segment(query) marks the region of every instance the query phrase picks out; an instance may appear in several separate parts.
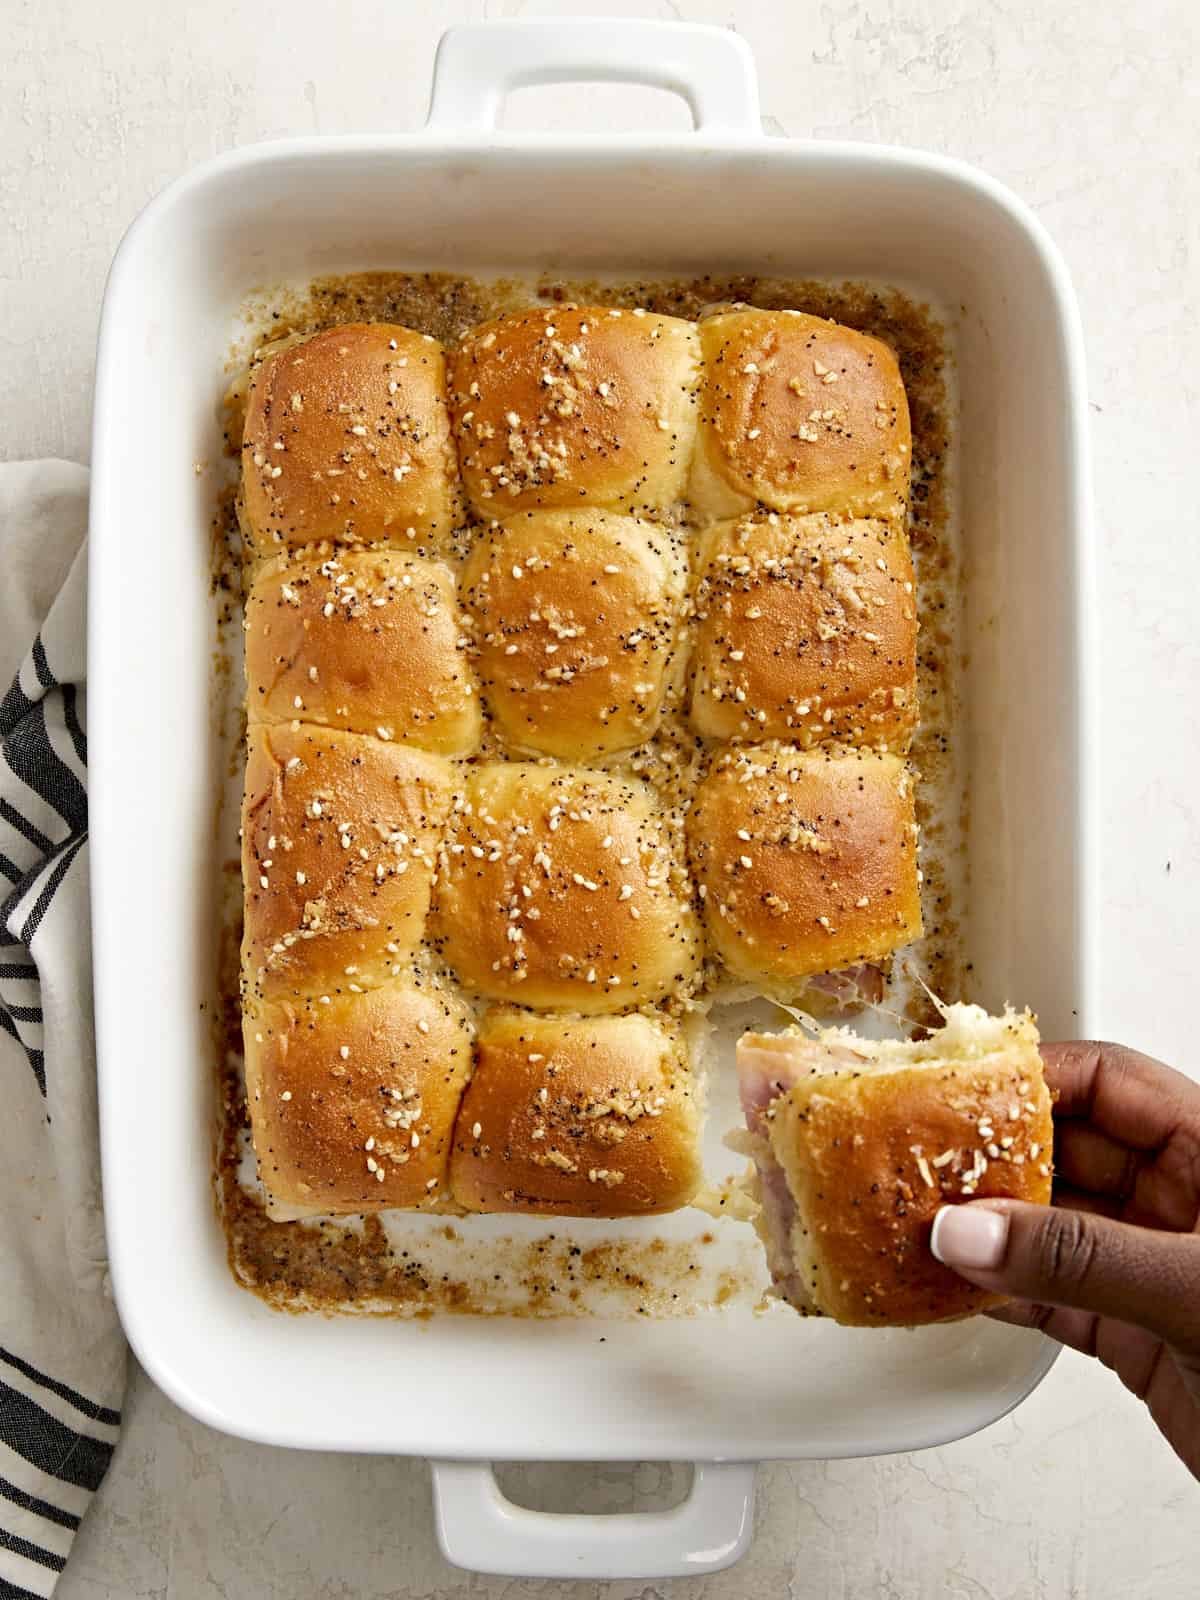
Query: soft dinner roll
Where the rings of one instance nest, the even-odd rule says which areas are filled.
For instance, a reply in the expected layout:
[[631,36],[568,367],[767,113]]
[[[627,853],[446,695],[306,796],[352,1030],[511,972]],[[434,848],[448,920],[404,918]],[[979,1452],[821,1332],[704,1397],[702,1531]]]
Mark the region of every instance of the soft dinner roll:
[[310,725],[250,728],[243,808],[242,845],[245,908],[243,971],[248,1001],[287,994],[328,995],[367,987],[396,975],[423,935],[436,853],[452,795],[451,770],[442,758],[414,749]]
[[719,525],[704,543],[703,568],[695,599],[698,618],[691,717],[697,730],[711,739],[785,739],[805,747],[825,740],[906,750],[916,723],[916,611],[913,571],[906,537],[899,524],[876,521],[840,522],[826,514],[791,519],[771,513]]
[[450,401],[464,485],[472,509],[479,518],[501,520],[525,509],[590,505],[639,515],[667,510],[683,499],[695,436],[699,341],[694,324],[635,310],[557,307],[501,317],[470,330],[450,354]]
[[444,355],[436,340],[397,325],[345,324],[289,346],[264,360],[251,377],[243,439],[242,526],[256,557],[325,541],[348,543],[427,544],[449,534],[460,518],[455,455],[449,432]]
[[689,818],[689,840],[711,945],[734,976],[780,999],[796,997],[809,976],[874,961],[921,934],[912,777],[898,757],[870,752],[803,751],[780,744],[726,751],[700,787]]
[[647,785],[584,769],[514,763],[485,763],[467,772],[465,791],[448,828],[430,923],[430,940],[467,986],[484,995],[540,1007],[595,1013],[627,1010],[690,988],[698,963],[698,936],[678,832]]
[[758,1172],[759,1225],[778,1295],[804,1312],[824,1313],[849,1326],[914,1325],[962,1317],[998,1304],[1003,1298],[978,1289],[938,1262],[928,1249],[932,1221],[940,1205],[973,1197],[1009,1197],[1046,1204],[1051,1195],[1053,1127],[1034,1023],[1027,1013],[990,1017],[976,1006],[946,1007],[944,1027],[917,1043],[868,1041],[839,1028],[811,1037],[746,1035],[738,1045],[738,1074]]
[[329,551],[297,562],[276,561],[259,568],[246,599],[245,644],[248,719],[251,723],[304,721],[404,741],[445,755],[467,755],[478,746],[481,727],[479,699],[465,656],[466,641],[458,611],[454,575],[446,565],[389,549]]
[[691,1079],[674,1029],[641,1015],[587,1018],[545,1018],[509,1007],[490,1010],[481,1025],[475,1075],[462,1103],[455,1130],[450,1179],[454,1201],[467,1210],[616,1217],[668,1211],[689,1203],[701,1181],[698,1120]]
[[894,517],[904,513],[909,483],[911,439],[906,395],[893,352],[877,339],[824,319],[793,311],[742,310],[713,316],[700,323],[703,358],[699,432],[689,492],[693,515],[700,521],[738,516],[760,504],[777,511],[799,514],[827,511],[858,517]]
[[268,1194],[270,1214],[282,1219],[316,1213],[351,1213],[430,1204],[444,1197],[453,1123],[472,1064],[472,1027],[465,1003],[430,980],[413,977],[367,993],[334,995],[326,1006],[315,996],[266,1004],[244,1018],[247,1095],[260,1174]]
[[683,557],[674,534],[661,526],[602,511],[527,512],[482,534],[466,563],[462,581],[464,603],[475,620],[478,668],[488,707],[501,736],[508,747],[582,762],[641,744],[655,729],[674,663],[685,577]]

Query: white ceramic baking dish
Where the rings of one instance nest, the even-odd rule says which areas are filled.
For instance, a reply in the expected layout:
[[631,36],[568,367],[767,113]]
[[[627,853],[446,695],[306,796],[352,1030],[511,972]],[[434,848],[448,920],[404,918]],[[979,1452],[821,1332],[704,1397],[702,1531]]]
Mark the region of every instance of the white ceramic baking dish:
[[[280,1316],[234,1285],[212,1199],[210,1007],[214,1004],[217,883],[211,790],[220,752],[210,718],[213,605],[208,588],[211,482],[193,464],[218,458],[221,371],[236,307],[256,284],[369,266],[653,275],[730,271],[861,277],[908,287],[947,309],[961,396],[959,475],[968,590],[965,728],[972,788],[969,947],[981,999],[1033,1004],[1051,1037],[1083,1030],[1090,959],[1087,720],[1082,678],[1089,614],[1084,373],[1076,309],[1062,262],[1034,217],[1005,190],[963,164],[893,148],[768,139],[761,136],[752,62],[734,34],[701,26],[606,21],[502,23],[453,30],[439,48],[429,125],[416,135],[293,140],[231,153],[188,174],[147,207],[119,248],[104,303],[95,414],[89,675],[96,1002],[106,1204],[114,1285],[127,1334],[148,1372],[180,1405],[215,1427],[277,1445],[432,1456],[439,1537],[450,1560],[485,1571],[606,1577],[701,1573],[735,1560],[750,1536],[754,1462],[908,1450],[950,1439],[992,1422],[1031,1391],[1053,1359],[1042,1340],[983,1321],[916,1334],[860,1334],[744,1311],[679,1320],[541,1321],[444,1316],[425,1321]],[[510,1458],[675,1459],[703,1463],[683,1507],[645,1517],[548,1517],[509,1505],[485,1463]],[[696,130],[653,139],[617,133],[555,140],[494,130],[505,92],[529,82],[632,80],[674,89],[691,103]]]

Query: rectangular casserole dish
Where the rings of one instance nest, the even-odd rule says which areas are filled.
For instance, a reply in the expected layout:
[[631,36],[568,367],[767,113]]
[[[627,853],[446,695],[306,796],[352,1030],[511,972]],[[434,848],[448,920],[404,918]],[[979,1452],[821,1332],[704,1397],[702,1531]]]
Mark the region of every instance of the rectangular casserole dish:
[[[1047,1038],[1085,1033],[1090,972],[1088,711],[1084,680],[1090,607],[1084,372],[1076,307],[1062,262],[1031,213],[999,186],[963,164],[898,149],[763,138],[750,56],[734,34],[706,27],[610,20],[477,24],[442,39],[428,125],[416,135],[299,139],[232,152],[184,176],[142,212],[119,248],[103,305],[95,413],[89,632],[95,989],[106,1207],[114,1287],[126,1332],[145,1369],[176,1402],[211,1426],[274,1445],[434,1456],[439,1536],[450,1560],[485,1571],[598,1578],[708,1572],[737,1558],[749,1538],[754,1461],[894,1452],[943,1442],[993,1422],[1034,1388],[1054,1357],[1045,1340],[982,1320],[920,1333],[863,1333],[736,1312],[682,1320],[530,1320],[442,1315],[429,1320],[283,1317],[237,1287],[211,1194],[212,1056],[219,876],[211,797],[221,750],[210,717],[215,604],[209,584],[212,490],[194,464],[219,457],[222,371],[236,309],[257,284],[367,267],[663,276],[728,271],[880,281],[941,307],[957,370],[965,593],[964,739],[971,789],[969,954],[981,1003],[1034,1006]],[[701,1463],[690,1499],[670,1514],[623,1518],[546,1517],[507,1505],[485,1464],[491,1459],[683,1459]],[[605,78],[657,84],[687,97],[697,125],[690,134],[545,137],[494,131],[502,94],[524,83]]]

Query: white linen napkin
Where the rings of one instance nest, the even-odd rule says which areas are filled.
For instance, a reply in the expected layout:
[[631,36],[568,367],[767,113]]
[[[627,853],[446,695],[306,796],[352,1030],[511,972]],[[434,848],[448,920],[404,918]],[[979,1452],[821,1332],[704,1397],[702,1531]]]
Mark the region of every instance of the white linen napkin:
[[85,713],[87,472],[76,464],[48,461],[0,465],[0,690],[11,684],[0,703],[0,1121],[0,1600],[51,1596],[83,1515],[109,1464],[117,1440],[127,1356],[109,1285],[100,1188],[89,921],[86,717]]

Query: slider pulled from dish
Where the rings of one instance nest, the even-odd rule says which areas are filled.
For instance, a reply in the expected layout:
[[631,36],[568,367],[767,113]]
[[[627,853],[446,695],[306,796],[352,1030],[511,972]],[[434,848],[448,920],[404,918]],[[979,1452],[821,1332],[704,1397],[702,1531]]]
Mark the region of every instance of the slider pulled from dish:
[[975,1005],[946,1006],[943,1026],[916,1042],[861,1039],[846,1028],[743,1035],[736,1054],[739,1083],[755,1171],[751,1181],[760,1207],[756,1225],[765,1246],[775,1294],[804,1314],[822,1314],[849,1326],[913,1326],[961,1318],[1002,1303],[1002,1298],[975,1287],[936,1260],[928,1246],[933,1219],[941,1206],[981,1198],[1010,1198],[1046,1203],[1051,1195],[1053,1135],[1050,1094],[1044,1081],[1036,1025],[1028,1012],[991,1016]]

